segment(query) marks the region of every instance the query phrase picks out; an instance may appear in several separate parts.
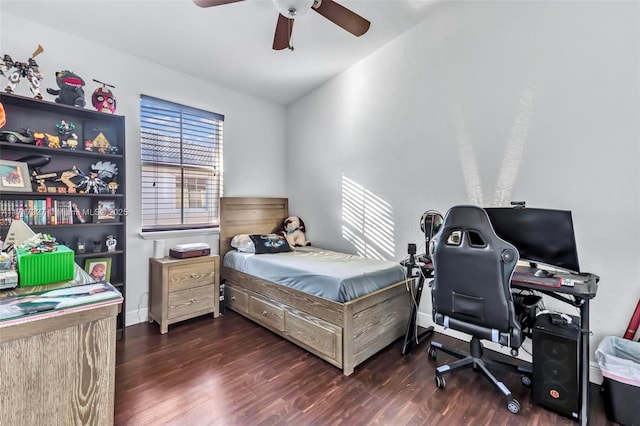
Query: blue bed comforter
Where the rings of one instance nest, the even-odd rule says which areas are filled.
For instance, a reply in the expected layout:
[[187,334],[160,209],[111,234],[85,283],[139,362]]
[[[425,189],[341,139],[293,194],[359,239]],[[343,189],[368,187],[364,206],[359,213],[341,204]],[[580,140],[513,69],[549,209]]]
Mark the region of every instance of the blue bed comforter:
[[284,285],[307,293],[338,302],[346,302],[405,279],[405,269],[395,262],[368,258],[312,247],[303,247],[289,253],[263,254],[244,253],[233,250],[224,255],[223,265],[257,277]]

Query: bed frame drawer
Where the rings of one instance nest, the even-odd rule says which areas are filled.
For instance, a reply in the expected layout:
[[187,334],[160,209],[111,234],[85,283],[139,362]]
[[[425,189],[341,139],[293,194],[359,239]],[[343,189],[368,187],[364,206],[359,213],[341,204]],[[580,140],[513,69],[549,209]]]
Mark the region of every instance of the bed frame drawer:
[[342,330],[341,328],[311,316],[303,316],[303,312],[298,315],[287,310],[285,318],[285,333],[293,339],[315,350],[340,363],[342,362]]
[[226,294],[225,298],[227,306],[232,309],[239,312],[248,313],[248,294],[240,289],[235,287],[227,280],[225,291],[226,289]]
[[284,331],[284,318],[285,314],[283,309],[262,299],[251,295],[249,298],[249,314],[258,321],[271,327],[279,331]]

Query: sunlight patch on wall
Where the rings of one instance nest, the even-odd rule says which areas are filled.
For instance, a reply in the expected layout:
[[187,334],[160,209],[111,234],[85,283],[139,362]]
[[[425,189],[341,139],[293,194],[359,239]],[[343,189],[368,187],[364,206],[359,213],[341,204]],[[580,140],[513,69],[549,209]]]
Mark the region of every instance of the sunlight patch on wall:
[[461,108],[458,104],[453,111],[458,139],[458,148],[466,190],[470,203],[482,206],[483,202],[482,190],[476,157],[471,140],[466,127]]
[[357,254],[370,258],[383,259],[393,259],[395,252],[395,245],[394,238],[395,228],[392,208],[390,204],[361,185],[343,175],[342,180],[342,236],[356,248]]
[[508,143],[505,150],[494,196],[494,205],[499,206],[507,206],[512,199],[512,192],[523,155],[531,120],[533,113],[533,103],[536,93],[535,87],[524,89],[521,94],[515,118],[512,126]]
[[[508,206],[512,198],[512,193],[523,155],[533,114],[533,108],[536,91],[536,87],[528,87],[521,92],[509,138],[505,146],[493,200],[490,206]],[[463,176],[467,193],[470,203],[481,206],[485,205],[477,160],[471,139],[468,133],[461,107],[457,105],[453,110],[453,114],[458,138],[458,148]]]

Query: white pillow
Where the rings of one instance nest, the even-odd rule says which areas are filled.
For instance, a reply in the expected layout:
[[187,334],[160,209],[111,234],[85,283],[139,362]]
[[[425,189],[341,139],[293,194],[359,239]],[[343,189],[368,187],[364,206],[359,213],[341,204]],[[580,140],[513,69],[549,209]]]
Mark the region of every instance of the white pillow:
[[240,252],[253,253],[255,252],[255,248],[254,244],[248,234],[238,234],[233,237],[231,241],[231,246]]

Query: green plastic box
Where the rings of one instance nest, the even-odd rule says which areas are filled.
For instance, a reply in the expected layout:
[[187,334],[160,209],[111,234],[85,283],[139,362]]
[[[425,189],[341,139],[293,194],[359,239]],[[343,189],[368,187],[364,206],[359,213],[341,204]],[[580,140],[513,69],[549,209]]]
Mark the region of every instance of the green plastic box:
[[17,253],[17,259],[19,282],[19,287],[42,285],[72,280],[74,277],[74,251],[63,245],[58,245],[56,251],[43,253],[31,253],[29,249],[19,249]]

